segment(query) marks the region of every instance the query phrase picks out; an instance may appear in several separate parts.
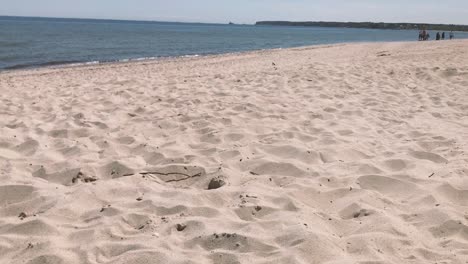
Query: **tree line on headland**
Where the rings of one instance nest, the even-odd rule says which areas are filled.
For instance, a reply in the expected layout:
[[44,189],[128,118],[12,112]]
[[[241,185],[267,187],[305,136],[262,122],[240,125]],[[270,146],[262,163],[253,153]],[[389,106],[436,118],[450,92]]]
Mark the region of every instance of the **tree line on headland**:
[[281,26],[291,26],[314,27],[327,27],[350,28],[382,29],[405,30],[420,30],[424,29],[426,30],[449,31],[468,31],[468,25],[459,25],[437,24],[413,23],[390,23],[356,22],[302,22],[280,21],[260,21],[255,23],[258,25]]

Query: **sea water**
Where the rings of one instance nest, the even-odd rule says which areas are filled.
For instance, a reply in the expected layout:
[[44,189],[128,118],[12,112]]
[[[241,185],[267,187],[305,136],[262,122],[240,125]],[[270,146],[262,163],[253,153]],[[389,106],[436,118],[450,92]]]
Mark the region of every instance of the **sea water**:
[[[332,28],[265,26],[153,22],[133,21],[43,18],[7,17],[0,16],[0,70],[78,63],[93,63],[171,57],[229,53],[256,50],[349,42],[408,41],[416,41],[418,37],[418,32],[410,30],[387,30]],[[457,38],[468,38],[468,33],[457,33]],[[436,32],[430,32],[434,38]]]

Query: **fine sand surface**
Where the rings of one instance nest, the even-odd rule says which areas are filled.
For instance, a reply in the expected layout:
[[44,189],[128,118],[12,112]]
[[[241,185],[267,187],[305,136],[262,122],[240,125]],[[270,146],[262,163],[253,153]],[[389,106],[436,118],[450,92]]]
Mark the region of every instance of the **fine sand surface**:
[[354,44],[311,47],[218,56],[66,68],[0,72],[0,264],[36,264],[269,263],[468,263],[468,41],[445,42]]

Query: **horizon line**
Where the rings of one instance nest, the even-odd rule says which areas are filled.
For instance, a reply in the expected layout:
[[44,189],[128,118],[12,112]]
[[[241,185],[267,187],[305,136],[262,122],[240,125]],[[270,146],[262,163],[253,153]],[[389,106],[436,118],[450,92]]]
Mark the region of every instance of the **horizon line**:
[[[208,22],[186,21],[172,21],[168,20],[146,19],[140,19],[118,18],[97,18],[81,17],[77,17],[43,16],[32,16],[10,15],[4,15],[0,14],[0,17],[21,18],[28,18],[51,19],[66,19],[85,20],[108,21],[116,21],[139,22],[146,22],[169,23],[180,23],[201,24],[224,25],[230,23],[231,23],[231,21],[225,22],[227,23],[215,22]],[[251,24],[242,23],[238,24],[235,25],[254,25],[256,24]]]

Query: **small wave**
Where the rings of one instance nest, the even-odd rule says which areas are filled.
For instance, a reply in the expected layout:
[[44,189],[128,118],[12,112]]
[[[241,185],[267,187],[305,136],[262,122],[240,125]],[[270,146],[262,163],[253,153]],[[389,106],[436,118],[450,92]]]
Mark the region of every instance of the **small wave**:
[[144,57],[140,58],[132,59],[135,61],[142,61],[151,60],[155,60],[159,58],[157,57]]
[[10,70],[29,69],[45,67],[73,67],[95,65],[109,63],[118,63],[135,62],[139,62],[155,60],[161,59],[180,58],[194,58],[202,56],[198,54],[192,55],[171,56],[165,57],[150,57],[130,58],[110,60],[81,61],[73,60],[53,61],[42,63],[30,63],[11,65],[13,66],[0,67],[0,71],[3,70]]
[[184,58],[189,58],[200,57],[200,55],[196,54],[192,55],[188,55],[180,56]]
[[92,65],[96,65],[102,63],[99,61],[88,61],[90,62],[85,62],[71,63],[60,65],[57,66],[68,66],[72,67],[75,66]]
[[138,58],[129,58],[121,59],[113,61],[106,61],[109,62],[126,62],[141,61],[154,60],[162,58],[160,57],[140,57]]

